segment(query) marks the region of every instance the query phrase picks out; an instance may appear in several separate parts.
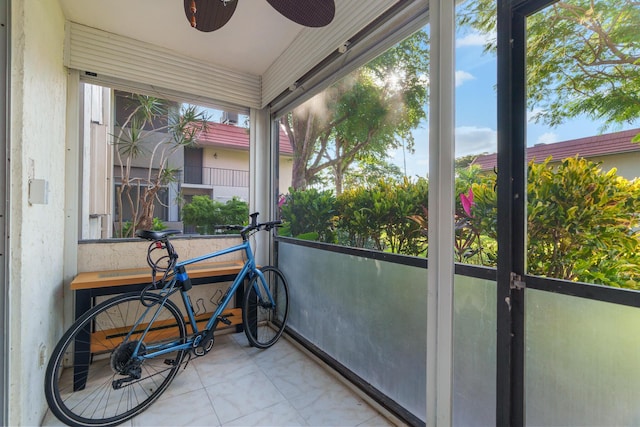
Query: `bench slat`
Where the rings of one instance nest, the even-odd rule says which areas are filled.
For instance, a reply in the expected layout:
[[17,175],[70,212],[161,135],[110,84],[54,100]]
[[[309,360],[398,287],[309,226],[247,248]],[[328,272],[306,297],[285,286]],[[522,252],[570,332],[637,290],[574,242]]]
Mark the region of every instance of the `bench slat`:
[[[151,283],[151,268],[135,268],[128,269],[88,272],[79,273],[73,280],[70,285],[71,290],[92,289],[146,283]],[[205,263],[199,263],[186,266],[187,272],[190,278],[198,278],[238,274],[244,265],[243,261],[225,261],[227,262]]]
[[[96,354],[111,350],[121,343],[129,331],[131,326],[113,328],[91,333],[90,353]],[[145,341],[151,343],[178,337],[178,329],[175,321],[171,319],[154,321],[153,327],[145,337]],[[223,323],[219,323],[217,329],[238,325],[242,323],[242,309],[238,308],[225,310],[222,315],[226,317],[232,324],[227,326]],[[204,326],[209,319],[212,313],[203,313],[195,317],[199,327]],[[187,325],[187,334],[193,334],[188,318],[184,318]],[[143,332],[147,325],[147,323],[139,326],[138,331]],[[132,340],[136,339],[135,335],[132,335]]]

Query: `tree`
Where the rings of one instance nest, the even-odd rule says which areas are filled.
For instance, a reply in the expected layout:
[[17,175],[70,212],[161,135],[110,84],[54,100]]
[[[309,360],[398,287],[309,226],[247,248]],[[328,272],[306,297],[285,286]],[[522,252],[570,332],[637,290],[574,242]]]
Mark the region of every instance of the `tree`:
[[342,192],[344,175],[355,162],[366,159],[383,163],[388,149],[398,147],[402,142],[410,150],[413,144],[411,132],[426,117],[427,87],[425,76],[428,70],[428,36],[424,31],[420,31],[387,51],[379,57],[349,75],[282,118],[281,122],[290,140],[294,153],[292,176],[293,189],[304,189],[321,172],[328,169],[332,171],[337,195]]
[[[527,19],[527,88],[529,108],[538,112],[534,120],[553,126],[563,123],[567,119],[581,115],[601,121],[607,126],[626,123],[632,123],[640,118],[640,33],[638,29],[640,21],[640,2],[631,0],[566,0],[557,2]],[[496,0],[476,0],[467,4],[460,15],[460,25],[467,25],[486,34],[494,34],[496,25]],[[490,51],[495,50],[495,39],[485,46]]]
[[388,178],[399,181],[405,176],[398,166],[385,160],[371,159],[362,159],[350,167],[349,173],[345,175],[344,180],[345,187],[357,187],[359,186],[370,187],[374,185],[379,181]]
[[[186,106],[179,108],[170,105],[167,101],[144,95],[131,94],[121,99],[124,105],[118,106],[126,113],[122,123],[117,123],[118,130],[114,137],[115,153],[120,171],[120,185],[116,190],[116,202],[119,215],[119,221],[116,232],[121,237],[132,237],[137,229],[151,229],[153,225],[153,217],[156,201],[160,202],[159,192],[172,182],[176,181],[178,169],[170,166],[169,157],[183,147],[193,145],[199,132],[206,130],[208,118],[204,112],[199,112],[196,106]],[[125,203],[132,217],[130,221],[125,222],[123,217]],[[143,169],[142,173],[136,170]]]
[[458,157],[454,159],[454,165],[455,169],[463,169],[468,167],[478,158],[478,154],[473,154],[469,155]]

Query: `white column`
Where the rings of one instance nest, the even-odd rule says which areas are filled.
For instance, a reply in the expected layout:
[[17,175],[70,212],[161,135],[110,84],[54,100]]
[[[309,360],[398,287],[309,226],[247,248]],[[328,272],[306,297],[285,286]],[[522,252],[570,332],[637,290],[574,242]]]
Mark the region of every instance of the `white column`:
[[[8,314],[9,270],[9,248],[8,233],[9,229],[7,204],[5,201],[0,208],[0,236],[1,240],[0,248],[0,327],[4,332],[0,342],[0,354],[3,358],[0,362],[0,425],[8,425],[9,387],[9,348],[10,322]],[[7,120],[9,116],[8,105],[10,85],[10,77],[5,76],[0,83],[0,96],[3,101],[0,111],[0,134],[3,138],[0,142],[0,149],[5,154],[2,161],[3,171],[0,175],[0,201],[12,200],[7,175],[9,168],[9,158],[7,154],[10,148],[9,133]],[[0,54],[0,65],[6,74],[9,70],[10,63],[9,58],[10,24],[9,15],[10,9],[8,0],[0,0]]]
[[427,426],[448,426],[452,424],[453,305],[454,252],[453,248],[454,182],[454,80],[455,73],[454,54],[455,26],[454,22],[455,4],[450,0],[430,0],[431,51],[430,57],[429,178],[429,236],[427,355]]
[[66,147],[64,172],[65,176],[65,200],[64,204],[65,214],[65,224],[63,248],[64,311],[62,330],[66,330],[74,322],[74,294],[69,288],[69,284],[77,273],[77,265],[79,230],[79,207],[80,191],[78,183],[81,176],[79,158],[81,150],[79,133],[80,123],[80,107],[79,103],[80,95],[79,71],[69,69],[67,82],[66,117]]
[[[271,171],[270,116],[267,109],[250,109],[250,162],[249,169],[250,173],[249,204],[250,213],[259,212],[258,222],[262,222],[273,219],[271,215],[271,197],[272,189],[271,182],[272,176]],[[263,265],[269,265],[268,236],[265,232],[256,233],[254,243],[256,250],[255,254],[257,263]]]

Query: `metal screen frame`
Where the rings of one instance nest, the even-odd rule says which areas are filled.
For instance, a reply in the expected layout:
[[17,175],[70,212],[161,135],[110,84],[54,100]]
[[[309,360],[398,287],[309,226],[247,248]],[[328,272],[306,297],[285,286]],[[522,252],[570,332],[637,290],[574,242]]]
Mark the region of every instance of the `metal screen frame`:
[[[0,175],[0,199],[2,203],[0,207],[0,232],[2,239],[0,246],[0,278],[2,285],[0,296],[0,330],[7,331],[8,319],[6,296],[8,292],[8,237],[7,232],[8,216],[7,212],[8,208],[9,182],[9,137],[8,126],[9,100],[10,60],[9,56],[10,26],[10,2],[6,0],[0,0],[0,59],[4,72],[5,78],[0,80],[0,94],[3,100],[0,115],[0,131],[4,135],[0,140],[0,148],[5,153],[4,164],[4,173]],[[10,334],[5,333],[0,341],[0,352],[3,356],[0,371],[0,421],[4,425],[8,425],[8,372],[7,341]]]

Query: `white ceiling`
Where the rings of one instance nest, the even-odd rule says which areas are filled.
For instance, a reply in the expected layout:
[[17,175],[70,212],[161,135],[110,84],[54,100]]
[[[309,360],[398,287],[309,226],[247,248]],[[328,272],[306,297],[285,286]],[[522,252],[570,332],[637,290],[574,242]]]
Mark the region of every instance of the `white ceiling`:
[[[345,52],[342,47],[370,24],[394,6],[403,13],[391,13],[395,20],[390,27],[381,26],[380,35],[370,39],[376,49],[391,27],[411,21],[428,4],[428,0],[335,0],[335,17],[331,23],[322,28],[308,28],[291,21],[272,8],[267,0],[237,0],[236,12],[222,28],[206,33],[192,28],[184,12],[184,0],[58,0],[67,20],[74,24],[68,26],[67,66],[81,71],[94,73],[96,84],[142,84],[149,89],[178,97],[187,95],[191,99],[195,96],[203,102],[223,103],[228,106],[262,108],[283,94],[300,95],[303,90],[309,97],[316,88],[311,84],[298,86],[300,79],[322,61],[330,57],[342,67],[349,61],[358,61],[368,47],[364,42],[359,51],[354,42]],[[291,87],[300,89],[289,93]]]
[[157,45],[212,64],[222,65],[228,68],[261,76],[305,27],[288,20],[269,5],[266,0],[239,0],[235,13],[227,24],[220,29],[209,33],[200,32],[191,27],[184,13],[183,0],[59,0],[67,19],[84,25]]

